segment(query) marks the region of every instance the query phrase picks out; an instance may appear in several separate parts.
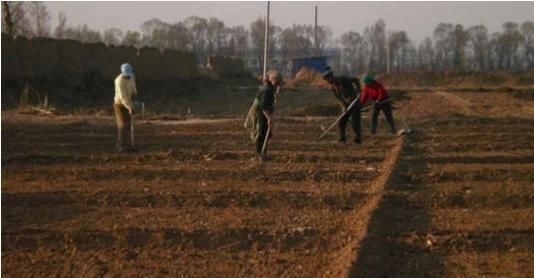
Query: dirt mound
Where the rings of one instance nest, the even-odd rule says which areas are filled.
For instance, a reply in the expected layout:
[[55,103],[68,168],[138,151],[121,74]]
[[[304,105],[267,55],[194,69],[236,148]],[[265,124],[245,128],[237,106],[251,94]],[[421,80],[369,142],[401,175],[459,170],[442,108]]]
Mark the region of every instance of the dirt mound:
[[286,86],[291,88],[301,86],[312,86],[317,87],[324,88],[328,87],[327,83],[323,79],[322,74],[315,70],[307,67],[302,67],[297,73],[293,79],[290,79],[286,82]]
[[377,78],[386,85],[390,87],[413,88],[484,88],[513,87],[527,87],[534,86],[534,72],[512,73],[499,72],[493,73],[488,73],[466,72],[462,73],[458,72],[411,72],[407,73],[401,73],[381,74]]

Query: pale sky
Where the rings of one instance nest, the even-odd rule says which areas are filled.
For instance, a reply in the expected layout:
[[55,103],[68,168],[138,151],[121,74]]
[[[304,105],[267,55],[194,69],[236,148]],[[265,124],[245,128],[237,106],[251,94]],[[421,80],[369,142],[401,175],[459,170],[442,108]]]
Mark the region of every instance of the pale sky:
[[[333,2],[307,1],[291,2],[271,2],[271,21],[278,26],[285,27],[295,24],[314,24],[314,5],[319,7],[318,24],[330,26],[335,38],[348,31],[362,32],[364,28],[381,18],[385,20],[388,30],[405,30],[410,38],[417,42],[421,41],[426,36],[430,36],[438,23],[443,22],[462,24],[466,27],[483,23],[491,32],[500,31],[503,23],[509,21],[521,23],[527,20],[534,20],[534,2],[369,2]],[[181,21],[189,16],[215,17],[225,22],[227,26],[243,25],[248,28],[250,23],[266,13],[266,2],[259,1],[253,2],[185,2],[72,2],[46,2],[53,19],[52,28],[56,27],[58,14],[61,10],[67,14],[67,25],[81,25],[87,23],[89,27],[102,31],[113,26],[125,30],[138,30],[143,22],[152,18],[157,18],[170,23]]]

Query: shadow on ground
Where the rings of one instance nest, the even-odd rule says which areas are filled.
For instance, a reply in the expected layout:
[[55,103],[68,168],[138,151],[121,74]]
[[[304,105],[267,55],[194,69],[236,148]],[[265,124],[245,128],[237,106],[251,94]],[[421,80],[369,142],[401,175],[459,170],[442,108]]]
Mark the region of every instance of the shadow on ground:
[[426,171],[422,152],[417,147],[422,134],[414,133],[407,141],[391,180],[386,186],[383,198],[372,215],[368,227],[368,234],[362,242],[357,255],[357,260],[353,262],[349,275],[351,277],[441,277],[444,273],[444,268],[440,254],[432,250],[432,239],[426,235],[430,235],[430,216],[427,209],[421,206],[425,202],[417,202],[418,197],[423,197],[429,189],[420,184],[415,182],[417,176],[423,175]]

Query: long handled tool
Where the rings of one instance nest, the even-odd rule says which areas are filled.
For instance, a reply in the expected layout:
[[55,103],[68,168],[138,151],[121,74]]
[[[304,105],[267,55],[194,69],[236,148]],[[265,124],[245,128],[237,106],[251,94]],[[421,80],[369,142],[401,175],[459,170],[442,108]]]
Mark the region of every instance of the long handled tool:
[[263,144],[261,153],[264,154],[265,154],[265,153],[267,146],[267,141],[268,143],[271,128],[270,125],[269,125],[267,130]]
[[134,127],[134,118],[133,114],[130,114],[130,139],[131,147],[134,148],[135,148]]
[[[263,144],[262,149],[262,154],[264,154],[266,150],[267,146],[267,141],[268,143],[271,127],[269,124],[267,131]],[[280,86],[278,86],[275,94],[275,98],[274,101],[277,102],[279,98],[280,94]]]
[[[392,98],[388,98],[386,99],[381,101],[376,104],[380,105],[391,102],[395,99]],[[371,109],[373,105],[371,104],[369,105],[367,105],[361,109],[361,112],[365,112]]]
[[316,141],[320,141],[338,122],[347,114],[356,103],[359,99],[359,94],[350,104],[345,110],[321,135]]

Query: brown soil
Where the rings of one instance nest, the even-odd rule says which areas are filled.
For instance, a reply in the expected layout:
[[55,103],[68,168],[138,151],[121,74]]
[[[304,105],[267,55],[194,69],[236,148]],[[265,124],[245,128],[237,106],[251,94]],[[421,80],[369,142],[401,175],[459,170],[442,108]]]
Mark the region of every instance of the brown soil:
[[180,121],[138,121],[136,129],[139,152],[130,154],[113,153],[115,129],[110,117],[44,117],[2,113],[2,274],[6,277],[60,276],[237,277],[340,277],[441,277],[471,276],[521,277],[534,273],[534,192],[532,188],[534,166],[534,115],[531,102],[496,93],[475,93],[421,92],[406,94],[411,99],[398,102],[395,114],[399,127],[411,127],[415,132],[399,139],[386,134],[384,122],[380,122],[380,133],[374,137],[367,133],[368,118],[364,117],[364,145],[333,143],[335,132],[319,143],[314,140],[333,118],[286,118],[278,120],[270,149],[272,160],[262,165],[251,161],[253,149],[240,119]]
[[[534,134],[531,129],[534,124],[531,102],[513,100],[510,96],[493,93],[477,94],[466,94],[443,92],[411,94],[412,99],[399,114],[408,113],[405,119],[416,130],[414,135],[406,137],[407,142],[392,180],[385,188],[384,197],[371,218],[366,236],[352,266],[350,277],[527,277],[534,272],[534,266],[531,262],[534,258],[534,192],[531,185],[534,180]],[[424,121],[416,122],[417,117],[422,117]]]
[[378,79],[382,81],[387,87],[418,89],[422,88],[447,89],[462,89],[469,88],[474,89],[487,88],[495,89],[503,87],[530,88],[534,86],[534,71],[520,72],[522,73],[498,72],[484,73],[472,72],[468,73],[464,72],[411,72],[384,74],[379,75]]

